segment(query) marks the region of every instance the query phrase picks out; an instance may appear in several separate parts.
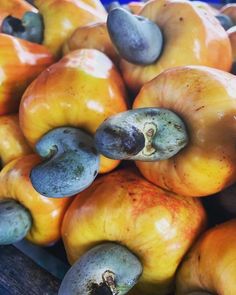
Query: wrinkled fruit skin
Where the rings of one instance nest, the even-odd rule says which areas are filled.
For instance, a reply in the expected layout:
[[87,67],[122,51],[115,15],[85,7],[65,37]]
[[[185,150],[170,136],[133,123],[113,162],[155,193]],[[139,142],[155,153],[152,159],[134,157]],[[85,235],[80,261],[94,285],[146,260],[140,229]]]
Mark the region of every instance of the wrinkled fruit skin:
[[235,115],[236,113],[236,76],[216,69],[198,66],[186,66],[167,70],[145,85],[135,99],[133,108],[154,107],[166,108],[174,112],[182,119],[185,124],[189,138],[189,142],[186,147],[173,157],[167,160],[152,162],[146,162],[136,161],[136,164],[143,176],[153,183],[163,188],[185,196],[192,196],[194,197],[210,195],[218,192],[235,182],[236,176],[236,155],[235,151],[236,133]]
[[[227,34],[213,14],[204,9],[199,8],[195,5],[188,1],[184,2],[168,0],[148,1],[141,11],[140,15],[150,19],[152,21],[157,23],[164,35],[164,41],[163,50],[161,55],[156,62],[151,65],[145,66],[140,66],[132,64],[124,60],[121,61],[121,70],[126,83],[133,92],[137,93],[144,84],[152,79],[165,70],[176,66],[191,65],[203,65],[227,71],[231,70],[232,56],[230,44]],[[179,11],[182,13],[175,13]]]

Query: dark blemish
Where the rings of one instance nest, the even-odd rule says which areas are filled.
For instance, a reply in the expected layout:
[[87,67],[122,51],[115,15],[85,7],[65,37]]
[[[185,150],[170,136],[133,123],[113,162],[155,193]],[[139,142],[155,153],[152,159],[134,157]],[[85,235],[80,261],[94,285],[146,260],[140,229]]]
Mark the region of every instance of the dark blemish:
[[84,171],[84,167],[82,165],[78,165],[74,170],[74,173],[77,175],[81,175]]
[[86,146],[84,143],[80,142],[79,144],[79,148],[84,149]]
[[112,295],[112,293],[110,289],[105,282],[101,283],[99,285],[95,283],[92,283],[89,289],[90,289],[88,294],[91,295]]
[[97,155],[97,150],[93,147],[91,147],[91,152],[95,155]]
[[97,170],[95,170],[93,176],[96,176],[97,172]]
[[198,111],[204,108],[206,106],[202,106],[200,107],[194,110],[197,111]]
[[117,136],[117,133],[118,135],[121,128],[116,126],[114,126],[116,129],[108,127],[105,127],[103,131],[105,133],[109,135],[116,136]]
[[173,158],[173,163],[175,170],[177,167],[176,160],[177,159]]
[[182,145],[186,144],[186,140],[182,139],[184,140],[180,140],[177,142],[177,146],[184,146]]
[[201,259],[201,255],[199,253],[198,257],[198,261],[199,263]]
[[182,21],[183,21],[183,17],[180,17],[179,20]]
[[[132,155],[136,155],[138,153],[144,148],[145,144],[145,139],[143,133],[133,126],[127,126],[127,130],[121,127],[117,126],[113,126],[112,128],[108,127],[104,129],[104,133],[109,136],[107,136],[107,140],[109,143],[111,151],[112,150],[118,150],[118,152],[124,153]],[[111,139],[110,137],[109,135],[111,135]]]
[[8,211],[13,209],[13,207],[9,206],[5,208],[7,209],[5,210],[9,210]]
[[146,116],[156,117],[155,116],[159,114],[154,110],[150,109],[152,110],[147,111]]
[[6,19],[8,23],[13,30],[14,31],[17,33],[19,33],[17,32],[21,33],[25,32],[25,28],[22,23],[22,21],[16,18],[9,16],[7,16]]
[[71,133],[70,132],[70,130],[66,129],[62,132],[65,134]]
[[182,127],[180,125],[176,124],[174,124],[174,128],[178,130],[178,131],[182,130]]

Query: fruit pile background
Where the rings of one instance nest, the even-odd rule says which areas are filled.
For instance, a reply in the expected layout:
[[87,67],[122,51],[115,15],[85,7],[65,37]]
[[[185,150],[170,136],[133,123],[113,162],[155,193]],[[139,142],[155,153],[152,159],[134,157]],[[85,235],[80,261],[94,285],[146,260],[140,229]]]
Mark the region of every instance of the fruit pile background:
[[236,3],[175,0],[125,1],[115,2],[95,0],[1,0],[0,5],[0,263],[0,295],[18,294],[99,295],[236,295],[236,55]]

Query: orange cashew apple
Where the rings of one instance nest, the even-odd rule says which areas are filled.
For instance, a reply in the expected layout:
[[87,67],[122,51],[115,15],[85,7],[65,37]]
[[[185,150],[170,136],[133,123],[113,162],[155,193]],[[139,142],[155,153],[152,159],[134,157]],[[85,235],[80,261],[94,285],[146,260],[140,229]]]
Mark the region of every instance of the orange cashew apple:
[[[107,118],[113,114],[127,110],[126,91],[122,78],[112,62],[106,55],[96,49],[82,49],[70,53],[65,56],[57,63],[53,65],[36,78],[23,95],[19,111],[20,125],[26,138],[42,157],[48,158],[48,162],[44,161],[40,167],[34,169],[30,175],[35,188],[44,195],[53,196],[63,196],[73,195],[90,184],[96,176],[98,172],[103,173],[110,171],[117,166],[119,162],[98,155],[93,143],[93,135],[100,124]],[[58,185],[58,190],[50,190]]]
[[227,31],[231,45],[232,50],[233,64],[232,63],[231,73],[236,74],[236,25],[232,27],[228,30]]
[[15,159],[24,155],[26,155],[32,153],[32,151],[25,138],[24,137],[19,125],[19,123],[18,114],[11,114],[13,115],[0,116],[0,155],[1,163],[3,166],[14,159]]
[[236,219],[231,220],[226,222],[212,228],[203,234],[184,259],[177,273],[177,282],[176,284],[177,288],[176,295],[207,294],[211,295],[216,294],[232,295],[236,294],[236,286],[235,282],[236,274],[236,252],[235,254],[236,240],[235,234],[236,228]]
[[133,110],[115,115],[107,119],[96,131],[95,140],[97,150],[103,155],[113,159],[127,159],[134,160],[142,175],[153,183],[165,189],[182,195],[195,197],[211,195],[220,191],[236,181],[236,155],[235,151],[236,133],[236,77],[229,73],[208,67],[198,66],[185,66],[168,69],[144,85],[135,99],[133,105]]
[[25,237],[30,241],[36,244],[45,246],[55,243],[61,236],[60,232],[62,220],[65,212],[71,200],[67,198],[58,199],[46,198],[35,191],[31,184],[29,176],[32,167],[37,164],[40,160],[37,155],[31,154],[22,157],[12,161],[3,167],[0,173],[0,229],[0,244],[11,244]]
[[156,0],[154,1],[147,1],[137,17],[124,9],[119,8],[113,9],[109,12],[107,22],[109,34],[116,48],[123,58],[120,65],[123,76],[127,84],[131,90],[137,93],[145,82],[149,81],[165,70],[176,66],[191,65],[202,65],[220,69],[226,71],[230,71],[232,60],[232,56],[230,44],[227,34],[213,14],[204,9],[200,8],[188,1]]
[[0,33],[0,44],[1,42],[0,51],[0,115],[4,115],[17,112],[22,94],[30,83],[45,69],[55,61],[52,55],[45,46],[30,42],[5,34]]
[[127,5],[130,10],[133,14],[138,14],[141,10],[145,4],[145,2],[137,1],[131,1],[127,3]]
[[51,52],[57,56],[60,56],[63,43],[67,40],[76,28],[87,24],[91,22],[102,21],[106,21],[107,13],[101,2],[97,0],[35,0],[35,4],[43,18],[44,24],[44,37],[43,44],[48,47]]
[[227,4],[222,7],[221,6],[220,13],[221,13],[226,15],[230,17],[234,24],[236,24],[236,3],[230,3],[228,4]]
[[69,52],[77,49],[92,48],[99,50],[107,55],[117,66],[120,59],[119,56],[112,43],[108,33],[106,23],[104,22],[96,22],[94,23],[90,23],[84,26],[78,27],[64,45],[63,48],[63,53],[65,54]]
[[[192,198],[184,198],[163,190],[147,181],[135,170],[128,168],[114,171],[95,180],[89,188],[77,195],[66,213],[62,227],[62,236],[69,261],[73,266],[66,276],[58,294],[77,294],[78,290],[83,294],[91,294],[87,291],[91,288],[102,290],[102,280],[110,275],[114,283],[109,285],[114,294],[126,294],[133,284],[137,283],[136,289],[138,294],[144,295],[149,294],[153,295],[168,294],[173,290],[175,272],[183,256],[200,232],[204,229],[206,218],[205,212],[199,200]],[[128,252],[132,253],[130,262]],[[111,254],[106,255],[106,251]]]
[[[76,0],[36,0],[33,4],[37,7],[36,11],[27,10],[24,14],[12,15],[6,15],[3,13],[3,19],[1,28],[2,32],[8,34],[34,42],[45,45],[56,58],[60,58],[63,43],[67,40],[76,28],[91,22],[102,21],[106,20],[107,13],[101,2],[98,0],[90,0],[86,1]],[[0,11],[0,20],[1,18],[1,9]]]

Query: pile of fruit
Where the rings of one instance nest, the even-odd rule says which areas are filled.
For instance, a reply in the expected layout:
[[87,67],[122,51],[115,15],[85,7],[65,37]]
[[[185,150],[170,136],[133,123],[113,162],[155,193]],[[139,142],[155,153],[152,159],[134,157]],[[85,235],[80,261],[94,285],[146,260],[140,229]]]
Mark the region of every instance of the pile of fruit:
[[176,0],[152,0],[145,2],[131,2],[123,7],[116,2],[105,8],[99,0],[1,0],[0,5],[0,180],[0,245],[8,245],[25,238],[37,245],[50,246],[62,238],[71,267],[61,283],[59,295],[171,295],[236,295],[236,75],[236,4],[229,4],[219,9],[200,1]]

